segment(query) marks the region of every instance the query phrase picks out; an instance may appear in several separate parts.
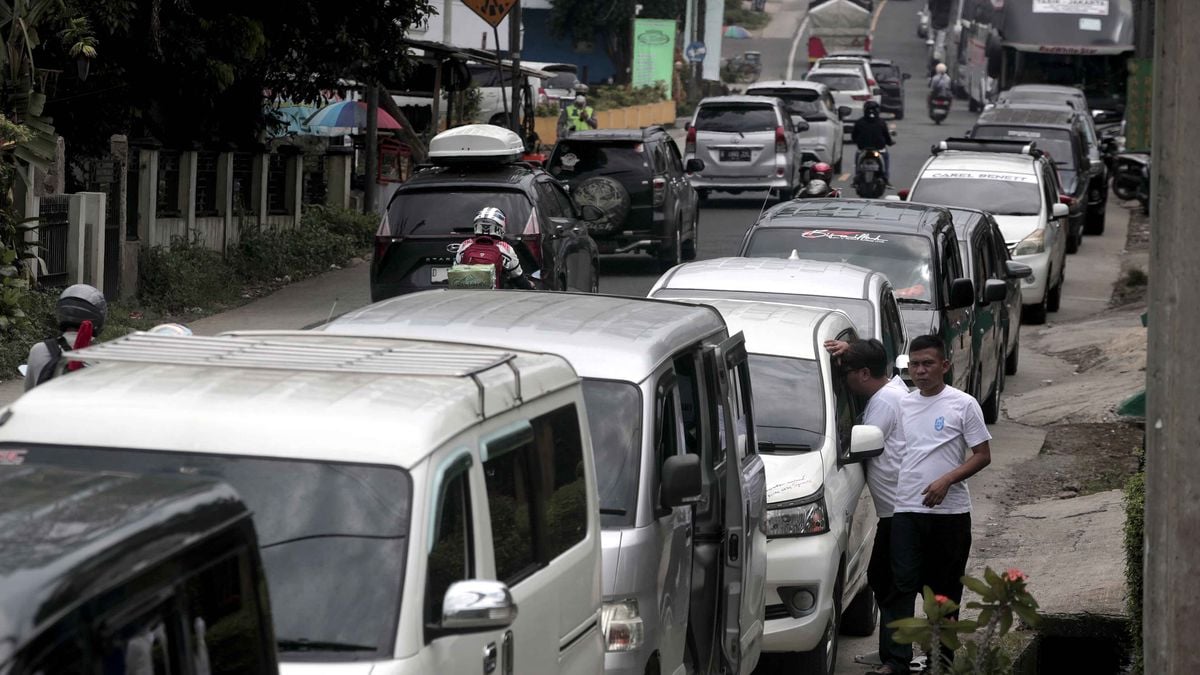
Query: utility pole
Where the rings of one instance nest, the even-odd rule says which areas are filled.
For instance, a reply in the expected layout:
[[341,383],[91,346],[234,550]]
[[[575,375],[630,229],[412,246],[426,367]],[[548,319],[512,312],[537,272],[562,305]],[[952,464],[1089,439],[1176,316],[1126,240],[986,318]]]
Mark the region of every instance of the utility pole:
[[1200,267],[1195,264],[1200,248],[1194,227],[1195,215],[1200,209],[1200,192],[1194,188],[1194,101],[1200,100],[1200,49],[1196,48],[1195,27],[1200,25],[1200,3],[1193,0],[1155,0],[1152,156],[1152,227],[1150,269],[1147,373],[1145,554],[1143,607],[1144,673],[1167,674],[1195,672],[1200,668],[1200,650],[1196,649],[1194,628],[1200,620],[1200,467],[1195,450],[1200,446],[1200,380],[1186,364],[1188,349],[1200,331],[1200,305],[1194,296],[1200,285]]
[[521,75],[520,67],[522,40],[521,13],[521,2],[517,0],[508,15],[509,27],[509,51],[512,64],[512,112],[510,122],[510,128],[523,137],[520,124],[522,108],[522,98],[521,93],[524,83],[524,79]]

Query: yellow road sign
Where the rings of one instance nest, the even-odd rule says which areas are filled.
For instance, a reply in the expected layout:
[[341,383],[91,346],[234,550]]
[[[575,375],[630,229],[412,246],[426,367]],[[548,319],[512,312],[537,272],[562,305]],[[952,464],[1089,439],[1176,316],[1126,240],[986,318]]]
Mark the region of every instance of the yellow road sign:
[[516,3],[518,0],[462,0],[464,4],[471,9],[486,22],[493,27],[498,27],[505,17]]

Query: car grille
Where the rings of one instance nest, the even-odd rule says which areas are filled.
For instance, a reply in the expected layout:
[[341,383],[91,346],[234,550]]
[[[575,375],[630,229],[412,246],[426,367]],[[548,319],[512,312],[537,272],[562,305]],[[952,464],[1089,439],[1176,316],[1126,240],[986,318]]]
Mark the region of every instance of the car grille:
[[770,604],[765,607],[765,620],[772,620],[790,618],[790,615],[784,604]]

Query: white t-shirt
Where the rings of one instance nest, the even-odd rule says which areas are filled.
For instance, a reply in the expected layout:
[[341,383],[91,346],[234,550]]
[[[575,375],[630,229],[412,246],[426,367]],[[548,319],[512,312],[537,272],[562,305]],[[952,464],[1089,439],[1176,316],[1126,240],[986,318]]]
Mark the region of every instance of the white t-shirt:
[[905,446],[905,438],[900,422],[900,401],[910,392],[898,374],[871,397],[863,414],[863,424],[878,426],[884,434],[884,450],[882,454],[869,460],[866,467],[866,478],[877,514],[881,518],[893,516],[897,493],[899,473]]
[[969,491],[965,480],[953,484],[942,503],[933,508],[924,507],[922,491],[934,481],[960,466],[965,460],[971,448],[991,439],[979,405],[970,395],[947,385],[939,395],[928,397],[916,390],[906,395],[900,402],[901,419],[906,445],[900,471],[895,512],[954,514],[968,513],[972,510]]

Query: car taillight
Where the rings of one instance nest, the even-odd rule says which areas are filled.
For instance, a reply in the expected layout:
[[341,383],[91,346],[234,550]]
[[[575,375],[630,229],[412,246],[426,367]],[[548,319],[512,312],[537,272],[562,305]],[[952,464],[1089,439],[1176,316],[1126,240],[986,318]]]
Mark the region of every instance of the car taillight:
[[867,84],[871,87],[875,87],[877,84],[876,80],[872,79],[867,79]]
[[694,154],[696,150],[696,131],[695,127],[690,127],[687,131],[685,145],[685,154]]
[[785,154],[787,151],[787,142],[784,127],[782,126],[777,126],[775,130],[775,152],[779,154]]
[[859,101],[868,101],[872,99],[872,97],[869,93],[865,95],[852,95],[852,100]]
[[662,205],[665,197],[666,181],[664,177],[659,177],[655,176],[652,181],[653,189],[653,205],[657,207]]
[[542,256],[540,234],[523,234],[520,238],[530,252],[540,268],[542,265]]
[[383,257],[393,240],[391,236],[376,236],[375,241],[374,256],[374,260],[377,264]]
[[810,37],[808,44],[809,59],[812,60],[824,58],[827,54],[822,41],[819,37]]
[[[864,51],[869,52],[871,51],[871,38],[868,34],[864,41]],[[995,2],[995,0],[992,1]]]

